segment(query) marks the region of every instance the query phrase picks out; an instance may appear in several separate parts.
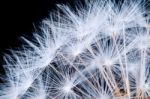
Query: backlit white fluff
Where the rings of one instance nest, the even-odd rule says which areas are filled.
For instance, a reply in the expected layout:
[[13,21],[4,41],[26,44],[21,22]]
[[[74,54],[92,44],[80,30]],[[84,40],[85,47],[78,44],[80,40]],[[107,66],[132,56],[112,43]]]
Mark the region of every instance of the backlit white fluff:
[[118,3],[113,0],[97,0],[93,1],[85,0],[84,4],[78,4],[74,9],[66,5],[58,5],[58,7],[61,11],[57,11],[50,14],[50,17],[42,21],[41,30],[38,32],[33,33],[33,40],[22,37],[23,41],[27,43],[22,46],[22,49],[15,51],[11,51],[11,54],[6,54],[4,57],[5,64],[3,66],[7,75],[3,76],[4,83],[0,84],[0,99],[150,99],[150,43],[149,12],[144,8],[145,2],[141,0],[124,0],[124,2],[119,1]]

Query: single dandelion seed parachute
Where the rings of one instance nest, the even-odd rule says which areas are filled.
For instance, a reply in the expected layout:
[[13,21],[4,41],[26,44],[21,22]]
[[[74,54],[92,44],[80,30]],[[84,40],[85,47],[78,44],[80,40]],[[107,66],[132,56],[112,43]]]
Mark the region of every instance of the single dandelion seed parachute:
[[60,10],[50,14],[50,17],[42,21],[41,31],[33,34],[34,38],[32,40],[22,37],[26,45],[24,44],[22,49],[15,51],[11,51],[11,54],[5,54],[4,59],[5,62],[3,66],[7,75],[1,77],[4,82],[0,84],[0,99],[150,99],[150,27],[149,7],[146,6],[148,2],[140,0],[125,0],[116,2],[115,0],[94,0],[96,1],[85,0],[83,6],[81,3],[76,6],[74,10],[69,6],[65,5],[57,5]]

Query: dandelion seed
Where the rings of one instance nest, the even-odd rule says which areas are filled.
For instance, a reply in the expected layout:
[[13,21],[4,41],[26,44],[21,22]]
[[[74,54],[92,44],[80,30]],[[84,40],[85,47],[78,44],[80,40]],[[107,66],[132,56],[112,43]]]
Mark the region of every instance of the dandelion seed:
[[49,18],[43,20],[40,33],[34,33],[32,41],[22,36],[22,39],[28,44],[24,44],[22,50],[14,51],[10,55],[6,54],[4,58],[5,63],[4,68],[7,76],[2,77],[6,83],[0,85],[0,99],[150,99],[150,45],[149,12],[145,10],[146,1],[138,0],[126,0],[116,2],[115,0],[97,0],[93,1],[85,0],[85,5],[80,4],[76,6],[74,10],[66,5],[58,5],[58,6],[62,12],[52,13]]

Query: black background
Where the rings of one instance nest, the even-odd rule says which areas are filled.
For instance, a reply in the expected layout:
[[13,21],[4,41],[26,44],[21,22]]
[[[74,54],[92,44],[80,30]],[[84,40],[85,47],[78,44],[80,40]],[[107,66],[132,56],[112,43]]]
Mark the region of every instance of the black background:
[[34,25],[37,26],[39,22],[41,22],[44,18],[48,17],[49,12],[56,8],[56,4],[60,4],[61,3],[66,4],[70,4],[74,1],[72,0],[6,0],[4,1],[0,1],[1,10],[0,13],[0,50],[2,52],[6,50],[7,49],[15,47],[19,45],[18,42],[19,44],[18,40],[21,35],[30,35],[34,30]]
[[34,30],[35,27],[39,27],[38,26],[43,19],[48,17],[50,12],[56,9],[57,8],[56,4],[70,4],[70,5],[74,4],[74,1],[76,0],[5,0],[1,0],[0,3],[0,75],[2,72],[2,74],[4,73],[2,67],[3,61],[3,57],[4,53],[8,53],[10,49],[12,49],[19,48],[19,47],[21,44],[20,36],[30,36]]

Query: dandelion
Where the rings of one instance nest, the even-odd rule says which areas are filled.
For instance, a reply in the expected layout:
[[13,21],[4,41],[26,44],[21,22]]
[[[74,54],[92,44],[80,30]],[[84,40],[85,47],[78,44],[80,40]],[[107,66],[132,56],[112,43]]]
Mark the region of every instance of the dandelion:
[[5,83],[0,84],[0,99],[150,99],[150,43],[149,12],[144,9],[147,2],[140,0],[119,1],[118,3],[114,0],[105,0],[87,1],[85,0],[84,5],[78,4],[74,10],[70,7],[66,5],[57,5],[61,12],[56,10],[56,13],[51,13],[49,18],[42,21],[41,30],[37,33],[33,33],[33,38],[32,40],[22,37],[22,39],[27,43],[23,45],[22,49],[15,51],[11,51],[12,54],[6,54],[4,57],[5,64],[3,66],[5,70],[6,74],[2,79]]

